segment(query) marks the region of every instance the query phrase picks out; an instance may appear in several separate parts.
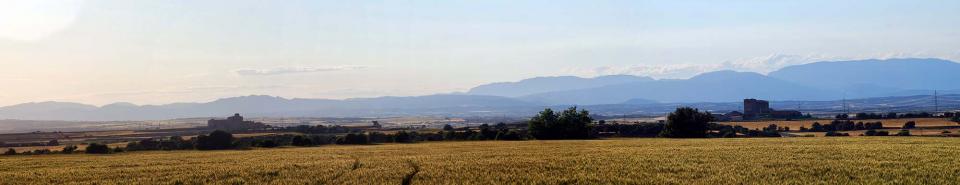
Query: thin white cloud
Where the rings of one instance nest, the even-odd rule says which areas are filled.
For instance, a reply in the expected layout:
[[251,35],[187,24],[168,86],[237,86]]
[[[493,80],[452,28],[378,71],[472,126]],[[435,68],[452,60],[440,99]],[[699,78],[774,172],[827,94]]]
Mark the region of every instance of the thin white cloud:
[[302,73],[306,73],[327,72],[336,71],[357,70],[370,68],[370,66],[331,66],[329,67],[283,67],[267,69],[240,69],[235,71],[238,75],[245,76],[255,76],[278,75],[291,74]]

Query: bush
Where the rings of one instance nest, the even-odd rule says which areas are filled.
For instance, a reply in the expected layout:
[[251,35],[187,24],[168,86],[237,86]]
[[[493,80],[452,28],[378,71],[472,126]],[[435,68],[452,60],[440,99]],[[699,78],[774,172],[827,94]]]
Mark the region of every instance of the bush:
[[820,132],[824,131],[824,129],[822,125],[818,122],[814,122],[811,127],[810,132]]
[[212,150],[231,149],[235,147],[233,143],[234,137],[229,133],[221,130],[217,130],[207,135],[202,135],[198,136],[196,144],[196,148],[200,150]]
[[271,140],[260,140],[262,141],[258,142],[257,146],[265,148],[273,148],[278,146],[278,145],[275,141]]
[[335,143],[336,139],[336,137],[335,136],[323,135],[315,135],[311,136],[311,141],[312,141],[314,145],[322,145],[331,144]]
[[877,122],[869,122],[865,124],[864,128],[867,129],[883,129],[883,125],[881,121],[880,123],[879,121]]
[[85,149],[85,152],[88,154],[108,154],[111,152],[109,147],[107,145],[103,144],[94,143],[90,143]]
[[782,137],[778,131],[774,130],[749,130],[746,134],[747,136],[752,137]]
[[11,148],[10,148],[5,152],[4,151],[3,155],[16,155],[17,153],[15,149]]
[[47,146],[56,146],[60,145],[59,141],[55,139],[53,140],[48,141]]
[[351,133],[337,139],[337,144],[370,144],[367,135],[360,133]]
[[887,131],[877,131],[876,135],[874,136],[889,136],[889,132]]
[[49,149],[38,149],[33,151],[33,154],[50,154],[53,152]]
[[849,136],[849,133],[842,133],[833,131],[829,131],[827,132],[826,132],[825,136],[831,137],[844,136]]
[[74,145],[68,145],[63,148],[61,152],[65,154],[70,154],[74,152],[78,149],[78,147]]
[[169,139],[169,141],[176,145],[176,149],[182,150],[185,150],[194,149],[195,141],[196,140],[185,140],[180,136],[171,136]]
[[493,130],[493,128],[487,124],[481,124],[483,125],[479,126],[480,130],[480,135],[482,136],[482,140],[494,140],[496,137],[497,131]]
[[449,124],[445,124],[443,128],[444,131],[452,131],[454,130],[453,126]]
[[313,146],[314,144],[312,140],[302,135],[297,135],[292,138],[292,140],[291,145],[298,146]]
[[500,131],[496,136],[496,140],[523,140],[522,135],[515,131]]
[[681,138],[703,138],[707,136],[707,126],[710,121],[713,121],[713,116],[705,112],[701,112],[697,109],[686,107],[678,108],[674,112],[669,114],[667,118],[667,122],[664,128],[659,135],[660,137]]
[[409,133],[405,131],[398,131],[394,136],[394,142],[401,143],[410,143],[414,142],[414,140],[410,133]]
[[367,138],[369,143],[385,143],[394,142],[394,140],[393,136],[385,134],[381,132],[368,132],[367,134]]
[[869,130],[864,133],[865,136],[875,136],[877,135],[877,131],[872,129]]
[[916,128],[916,123],[913,121],[909,121],[905,123],[902,127],[902,129],[911,129]]
[[909,136],[911,135],[909,130],[901,130],[895,135],[898,136]]

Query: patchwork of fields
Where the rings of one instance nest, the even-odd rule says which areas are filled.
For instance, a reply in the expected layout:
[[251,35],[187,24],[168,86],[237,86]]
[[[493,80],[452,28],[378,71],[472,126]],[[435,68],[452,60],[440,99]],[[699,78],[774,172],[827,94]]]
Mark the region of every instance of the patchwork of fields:
[[0,184],[56,184],[60,183],[107,184],[399,184],[407,177],[414,184],[503,184],[776,184],[954,184],[960,176],[960,139],[937,137],[818,137],[812,138],[661,139],[626,139],[547,141],[434,142],[413,144],[392,144],[361,146],[324,146],[320,147],[216,151],[170,151],[136,152],[108,155],[64,155],[0,156]]

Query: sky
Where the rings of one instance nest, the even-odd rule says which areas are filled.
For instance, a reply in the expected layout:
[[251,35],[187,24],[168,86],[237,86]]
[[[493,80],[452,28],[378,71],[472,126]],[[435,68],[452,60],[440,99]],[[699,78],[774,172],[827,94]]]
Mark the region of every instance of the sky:
[[619,74],[650,76],[658,79],[685,78],[713,70],[730,70],[766,73],[786,66],[821,61],[916,57],[960,60],[960,1],[946,0],[912,1],[863,0],[745,1],[564,1],[552,0],[536,1],[491,0],[477,1],[354,1],[166,0],[162,1],[96,0],[9,0],[0,3],[0,106],[29,102],[62,101],[101,105],[117,102],[141,104],[163,104],[177,102],[204,102],[226,97],[260,94],[296,98],[323,98],[338,99],[359,97],[408,96],[463,92],[474,86],[492,82],[515,81],[530,77],[571,75],[585,77]]

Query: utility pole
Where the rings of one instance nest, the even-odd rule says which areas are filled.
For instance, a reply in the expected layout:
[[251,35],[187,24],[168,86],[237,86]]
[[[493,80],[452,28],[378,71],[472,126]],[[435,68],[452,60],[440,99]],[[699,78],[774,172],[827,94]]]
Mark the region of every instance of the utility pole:
[[939,111],[938,96],[938,92],[936,89],[934,92],[934,99],[935,109],[934,114],[937,114]]
[[847,104],[846,98],[844,96],[842,103],[842,108],[844,112],[844,114],[849,114],[849,110]]

